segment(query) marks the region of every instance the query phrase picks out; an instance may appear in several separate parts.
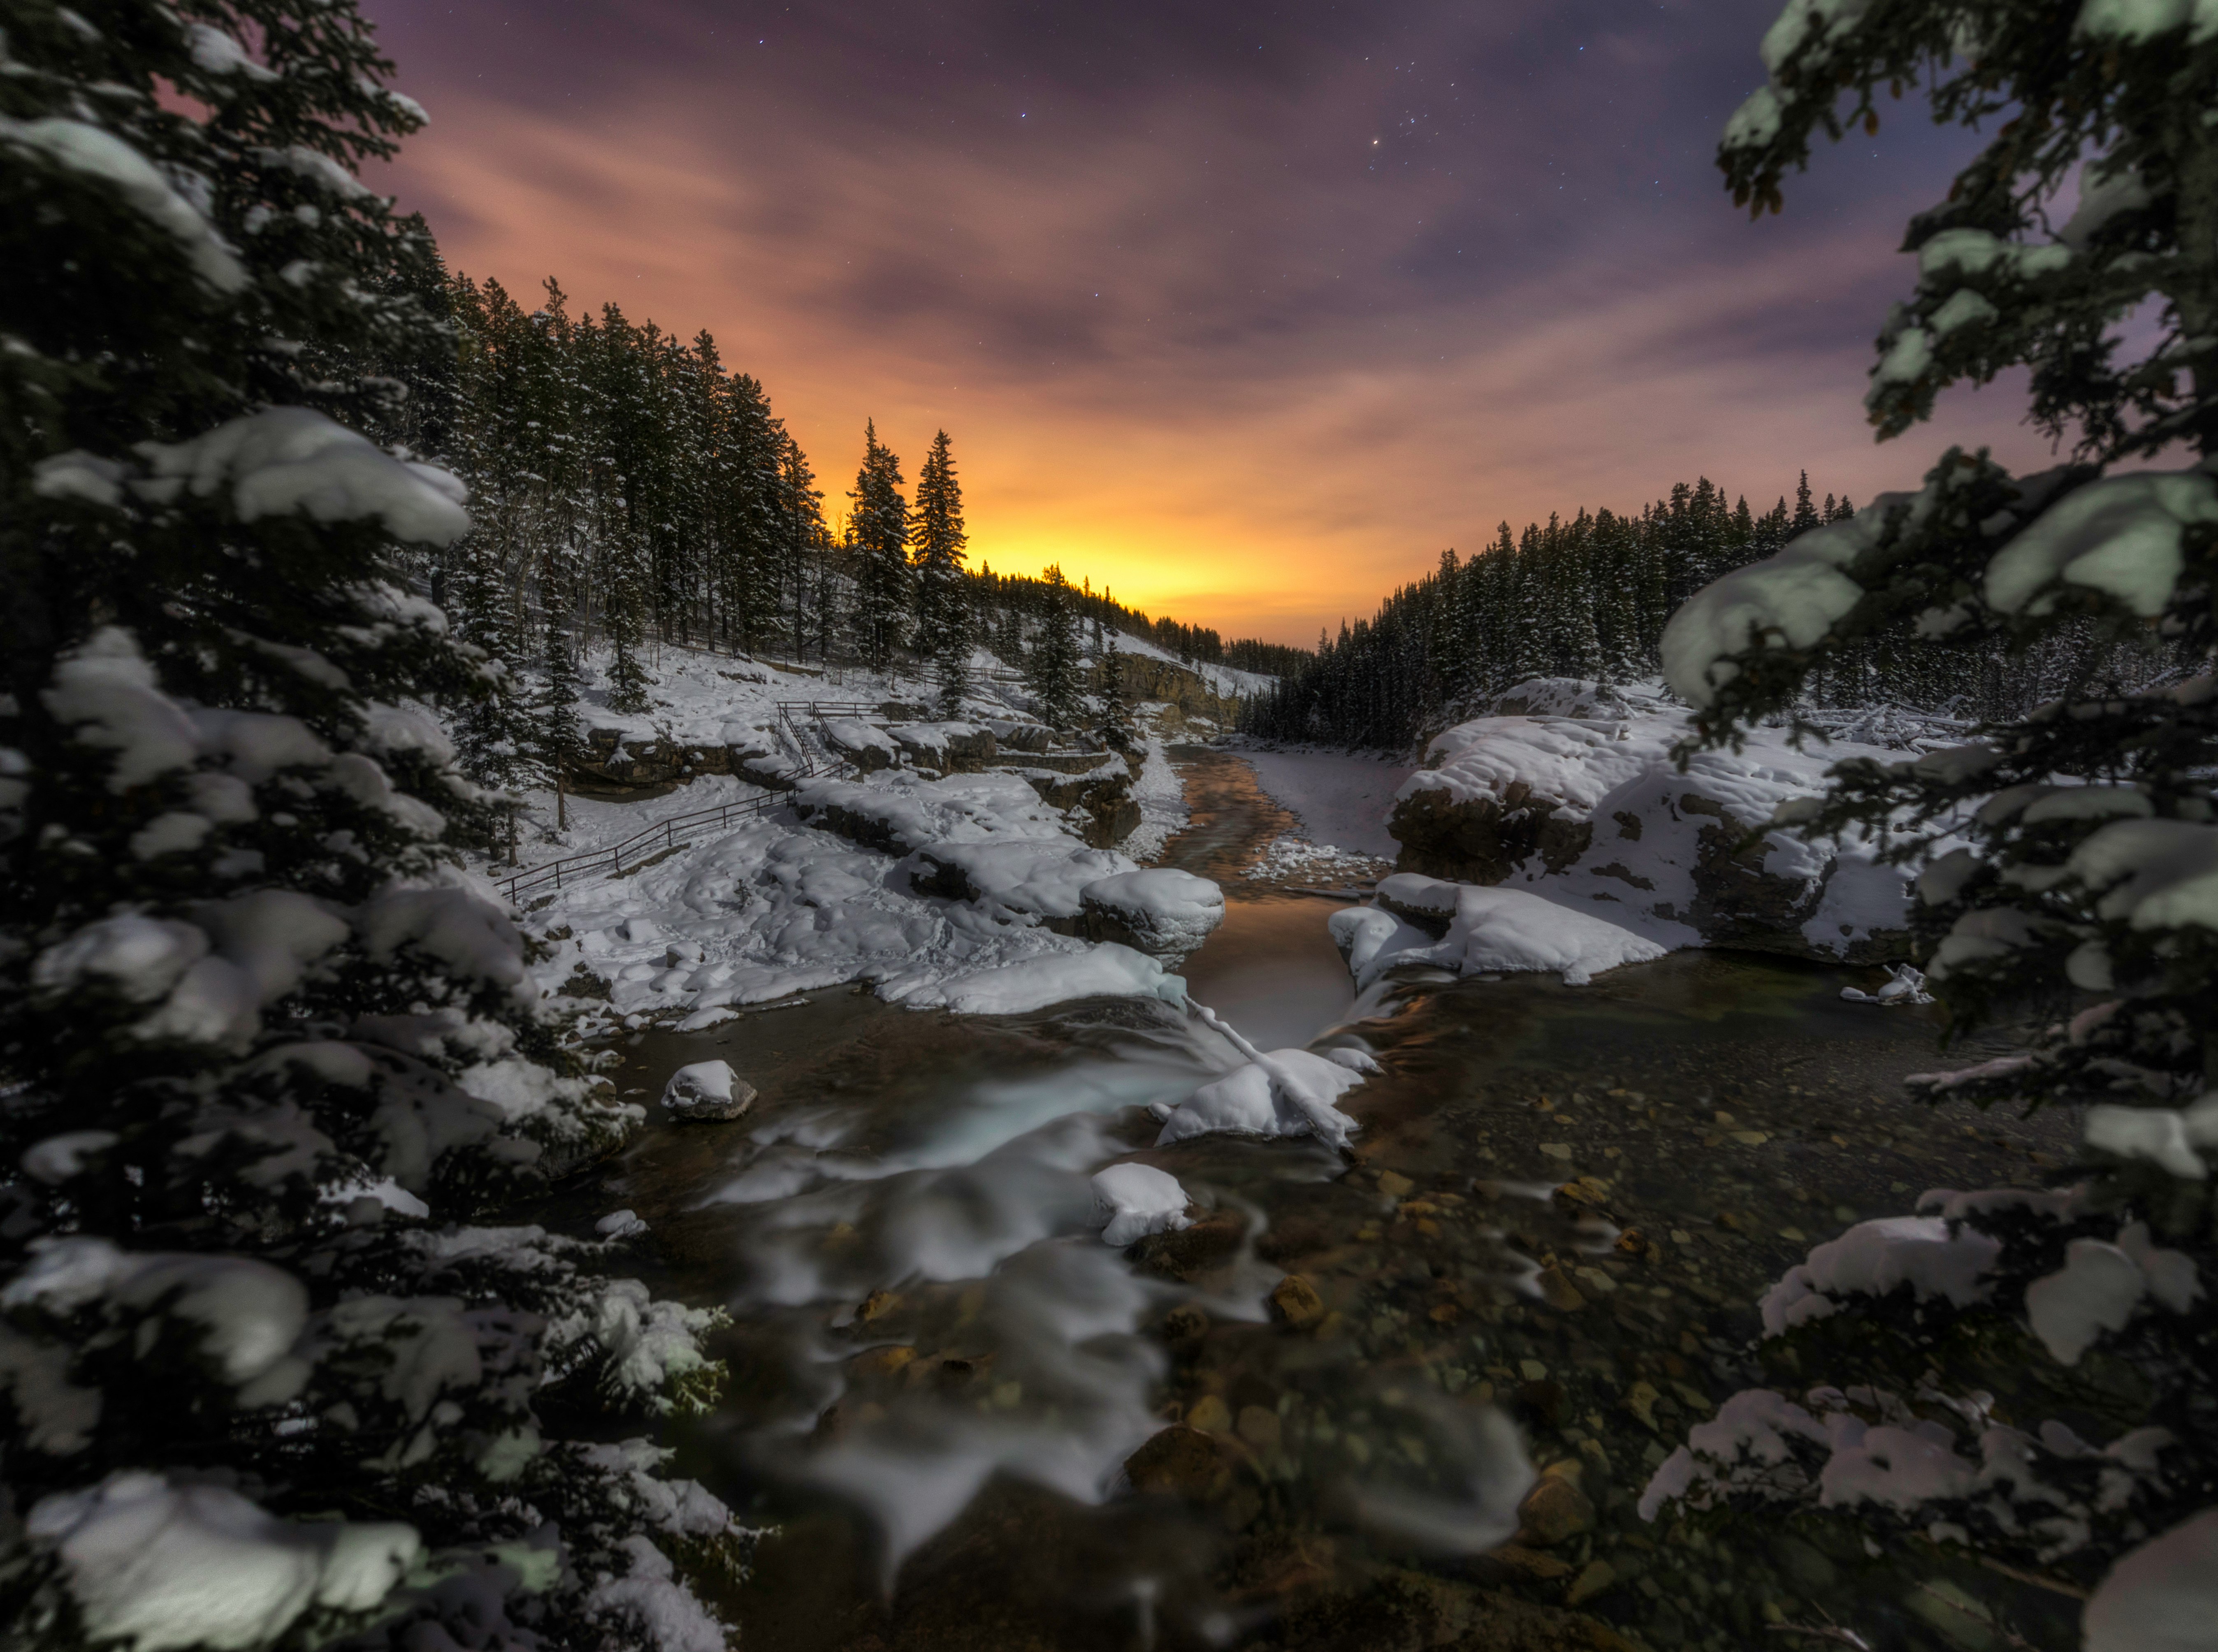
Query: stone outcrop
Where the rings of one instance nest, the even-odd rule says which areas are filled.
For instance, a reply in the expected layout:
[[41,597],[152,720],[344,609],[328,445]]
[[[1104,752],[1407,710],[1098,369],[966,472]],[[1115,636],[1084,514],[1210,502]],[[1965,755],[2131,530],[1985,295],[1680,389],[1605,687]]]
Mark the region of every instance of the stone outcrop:
[[781,790],[791,786],[794,764],[767,731],[751,731],[746,739],[725,744],[641,739],[616,729],[602,727],[587,730],[583,752],[567,770],[570,788],[582,795],[639,798],[668,791],[701,775],[732,775]]
[[[1537,679],[1502,696],[1495,715],[1454,727],[1435,739],[1397,799],[1389,827],[1401,846],[1397,869],[1466,883],[1544,885],[1548,898],[1674,944],[1728,947],[1863,965],[1907,956],[1905,888],[1866,844],[1812,844],[1769,826],[1780,804],[1821,794],[1827,767],[1845,757],[1894,755],[1840,744],[1795,752],[1779,730],[1752,730],[1744,751],[1696,752],[1682,770],[1676,750],[1686,735],[1683,712],[1638,693],[1567,680]],[[1440,935],[1450,914],[1396,911],[1409,922]]]
[[1592,845],[1593,824],[1554,798],[1536,795],[1528,784],[1513,782],[1501,795],[1464,797],[1445,788],[1419,789],[1397,799],[1388,828],[1402,848],[1397,869],[1467,882],[1496,884],[1531,861],[1558,872],[1577,863]]
[[1035,758],[1021,764],[999,765],[997,771],[1021,777],[1044,801],[1054,807],[1076,813],[1081,820],[1081,835],[1089,845],[1099,848],[1112,847],[1137,829],[1142,819],[1138,803],[1129,795],[1135,775],[1127,759],[1112,754],[1047,754],[1049,759],[1071,756],[1088,765],[1081,769]]
[[899,747],[909,766],[949,773],[980,773],[993,764],[1001,754],[994,729],[978,723],[944,722],[890,723],[886,731]]

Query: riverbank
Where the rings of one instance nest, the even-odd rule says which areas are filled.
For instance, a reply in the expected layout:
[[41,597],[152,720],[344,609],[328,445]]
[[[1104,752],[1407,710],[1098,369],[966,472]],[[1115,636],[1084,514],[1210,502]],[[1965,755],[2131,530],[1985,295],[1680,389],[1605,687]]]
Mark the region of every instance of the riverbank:
[[[1546,978],[1414,982],[1354,996],[1323,925],[1335,903],[1241,876],[1292,825],[1236,753],[1180,751],[1191,820],[1163,861],[1224,883],[1226,921],[1183,966],[1192,993],[1267,1043],[1360,1042],[1385,1070],[1340,1102],[1360,1126],[1351,1150],[1214,1135],[1156,1149],[1148,1105],[1181,1099],[1222,1061],[1163,1005],[1107,999],[1004,1018],[903,1010],[843,987],[690,1036],[649,1030],[625,1049],[620,1082],[650,1100],[668,1070],[713,1054],[761,1090],[753,1114],[732,1127],[654,1125],[621,1161],[565,1200],[570,1221],[632,1208],[664,1288],[733,1307],[732,1389],[716,1418],[677,1438],[686,1467],[774,1535],[726,1601],[759,1646],[810,1649],[1189,1646],[1742,1647],[1768,1618],[1812,1623],[1845,1593],[1883,1591],[1916,1637],[1924,1577],[1874,1576],[1788,1532],[1769,1550],[1721,1556],[1690,1531],[1647,1527],[1632,1507],[1651,1467],[1722,1397],[1756,1378],[1753,1302],[1775,1275],[1852,1220],[1905,1211],[1925,1187],[2034,1181],[2071,1146],[2067,1129],[1927,1110],[1901,1098],[1902,1075],[1936,1064],[1930,1013],[1843,1002],[1865,974],[1727,952],[1684,953],[1568,989]],[[1203,1205],[1197,1227],[1113,1252],[1089,1228],[1085,1178],[1112,1158],[1169,1170]],[[2028,1591],[1991,1577],[1954,1582],[2023,1627],[2038,1616]],[[1516,1507],[1533,1473],[1571,1488],[1540,1531]]]

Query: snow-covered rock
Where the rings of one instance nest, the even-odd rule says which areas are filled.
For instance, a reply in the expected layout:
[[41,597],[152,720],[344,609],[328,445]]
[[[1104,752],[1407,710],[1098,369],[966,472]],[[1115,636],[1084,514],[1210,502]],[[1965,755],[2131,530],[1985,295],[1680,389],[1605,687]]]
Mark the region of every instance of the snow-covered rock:
[[1272,1136],[1315,1135],[1333,1147],[1345,1146],[1357,1126],[1334,1104],[1340,1096],[1364,1081],[1364,1073],[1328,1056],[1292,1048],[1258,1055],[1223,1078],[1203,1086],[1164,1120],[1156,1146],[1215,1132]]
[[875,783],[827,779],[805,781],[795,792],[796,808],[808,823],[873,848],[905,854],[939,843],[982,842],[989,838],[1049,839],[1070,837],[1062,813],[1045,805],[1019,776],[988,772],[926,780],[898,774]]
[[1840,741],[1796,752],[1779,730],[1751,729],[1743,752],[1698,752],[1682,773],[1674,750],[1688,735],[1686,714],[1639,692],[1545,678],[1509,690],[1502,704],[1569,706],[1591,715],[1540,713],[1487,716],[1450,728],[1430,745],[1424,766],[1402,785],[1391,822],[1401,869],[1472,883],[1545,886],[1559,906],[1594,906],[1614,923],[1670,946],[1706,944],[1866,963],[1899,957],[1906,942],[1907,882],[1862,841],[1818,845],[1770,826],[1781,807],[1820,797],[1829,766],[1848,757],[1893,760],[1900,754]]
[[963,1014],[1019,1014],[1088,997],[1112,996],[1153,997],[1174,1005],[1185,1002],[1182,978],[1166,972],[1157,960],[1118,944],[1106,943],[1081,950],[1036,957],[1021,962],[920,984],[906,991],[887,993],[915,1007],[941,1006]]
[[998,743],[993,730],[982,724],[957,721],[890,724],[886,731],[911,764],[946,771],[975,771],[999,757]]
[[1398,965],[1426,965],[1460,974],[1558,971],[1567,986],[1586,985],[1596,973],[1663,956],[1667,948],[1590,913],[1582,912],[1527,890],[1456,883],[1402,872],[1380,882],[1377,906],[1336,913],[1329,924],[1360,987]]
[[1088,882],[1080,892],[1090,933],[1105,939],[1120,940],[1156,956],[1178,956],[1194,950],[1224,919],[1224,899],[1220,888],[1212,882],[1173,868],[1127,870]]
[[738,1118],[750,1108],[758,1092],[737,1075],[727,1061],[718,1059],[681,1067],[668,1080],[661,1098],[663,1107],[679,1120],[691,1122],[719,1122]]
[[1185,1213],[1188,1201],[1184,1189],[1175,1178],[1158,1168],[1135,1163],[1110,1166],[1090,1179],[1096,1219],[1103,1222],[1102,1242],[1120,1248],[1149,1234],[1183,1229],[1192,1224]]

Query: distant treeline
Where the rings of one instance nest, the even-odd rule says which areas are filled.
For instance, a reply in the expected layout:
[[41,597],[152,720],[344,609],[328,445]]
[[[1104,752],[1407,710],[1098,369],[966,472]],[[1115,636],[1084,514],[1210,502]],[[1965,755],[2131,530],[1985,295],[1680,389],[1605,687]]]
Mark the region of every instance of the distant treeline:
[[452,325],[457,350],[383,366],[411,386],[403,424],[380,433],[453,468],[472,490],[473,532],[429,563],[426,578],[464,637],[506,665],[510,680],[464,731],[474,768],[494,779],[530,765],[511,757],[543,743],[548,682],[561,698],[582,648],[601,646],[610,653],[610,690],[619,708],[644,706],[649,642],[877,666],[921,658],[953,691],[974,639],[1023,669],[1031,620],[1061,602],[1075,621],[1140,635],[1183,659],[1268,671],[1287,670],[1304,653],[1145,615],[1091,589],[970,571],[951,443],[938,436],[908,495],[900,459],[869,430],[839,533],[830,529],[820,478],[754,377],[728,369],[705,330],[688,342],[610,305],[580,314],[553,279],[529,307],[497,282],[454,275],[425,297]]
[[1569,522],[1556,515],[1514,535],[1506,521],[1486,551],[1463,560],[1446,550],[1435,572],[1390,595],[1373,618],[1342,625],[1337,639],[1322,635],[1317,655],[1246,708],[1244,727],[1263,736],[1400,750],[1447,720],[1449,713],[1537,675],[1625,680],[1655,671],[1657,642],[1671,611],[1694,591],[1732,568],[1774,553],[1798,533],[1854,512],[1847,498],[1813,500],[1805,473],[1792,510],[1784,499],[1760,516],[1706,479],[1679,486],[1637,516],[1580,510]]
[[[1733,569],[1772,554],[1800,534],[1856,514],[1847,498],[1814,499],[1804,472],[1791,509],[1784,498],[1760,516],[1706,479],[1679,486],[1635,517],[1585,510],[1513,534],[1505,521],[1488,550],[1464,560],[1447,550],[1435,572],[1392,593],[1373,617],[1321,638],[1317,653],[1244,706],[1242,727],[1268,738],[1403,751],[1461,716],[1478,715],[1490,696],[1531,677],[1554,676],[1623,682],[1657,675],[1658,644],[1668,617],[1691,592]],[[2091,622],[2014,654],[1992,643],[1970,649],[1903,637],[1867,641],[1837,652],[1810,682],[1810,702],[1821,708],[1896,705],[1971,716],[2016,715],[2094,671],[2135,683],[2168,665],[2101,645]]]
[[[1096,594],[1088,579],[1070,591],[1068,599],[1081,622],[1148,641],[1183,662],[1221,665],[1244,671],[1275,676],[1302,669],[1315,658],[1310,649],[1244,638],[1225,642],[1216,629],[1186,624],[1167,617],[1152,619],[1146,612],[1116,603],[1106,590]],[[999,622],[981,626],[980,639],[1013,665],[1014,621],[1019,616],[1040,612],[1047,601],[1044,581],[1023,576],[996,575],[988,565],[974,578],[982,614],[1002,616]]]

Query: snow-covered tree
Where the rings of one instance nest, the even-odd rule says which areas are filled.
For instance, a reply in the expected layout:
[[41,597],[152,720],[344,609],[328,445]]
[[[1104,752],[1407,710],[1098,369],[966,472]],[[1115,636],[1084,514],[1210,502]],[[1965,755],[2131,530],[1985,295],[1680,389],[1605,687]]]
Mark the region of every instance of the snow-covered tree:
[[956,716],[967,690],[972,639],[969,597],[963,567],[966,541],[960,484],[954,469],[950,437],[943,429],[936,433],[919,476],[910,523],[910,542],[914,551],[920,640],[932,660],[939,684],[943,715]]
[[635,1117],[565,1061],[509,918],[453,865],[449,833],[485,807],[419,698],[476,692],[483,659],[400,574],[469,529],[455,479],[383,450],[353,426],[393,390],[333,366],[424,356],[443,336],[415,298],[430,246],[355,174],[420,122],[349,0],[17,3],[7,14],[0,109],[0,571],[8,602],[0,715],[0,1619],[23,1648],[257,1649],[358,1636],[386,1646],[716,1645],[723,1633],[672,1571],[671,1556],[732,1556],[740,1535],[714,1498],[662,1476],[657,1449],[557,1438],[547,1397],[650,1414],[703,1400],[718,1374],[697,1341],[712,1321],[605,1274],[611,1247],[474,1222],[487,1208],[614,1147]]
[[1044,570],[1040,582],[1038,626],[1025,659],[1026,682],[1034,696],[1038,716],[1058,730],[1075,727],[1084,710],[1075,616],[1073,611],[1071,590],[1058,565]]
[[2218,681],[2212,677],[2218,536],[2218,23],[2206,9],[2156,0],[2010,6],[1977,0],[1794,1],[1762,44],[1769,80],[1731,121],[1719,159],[1740,201],[1777,210],[1786,171],[1806,162],[1813,133],[1876,127],[1888,93],[1923,88],[1938,117],[1989,134],[1943,202],[1911,223],[1918,287],[1887,319],[1866,404],[1883,438],[1910,430],[1947,384],[2028,368],[2035,425],[2072,444],[2071,463],[2020,479],[1979,454],[1946,453],[1916,493],[1887,495],[1702,591],[1672,620],[1663,649],[1670,678],[1713,741],[1794,705],[1806,679],[1842,653],[1879,641],[1964,668],[2004,647],[2024,658],[2065,642],[2072,665],[2047,703],[1986,722],[1968,744],[1898,763],[1844,762],[1806,830],[1885,829],[1918,875],[1914,928],[1957,1031],[2036,1013],[2038,1030],[2021,1053],[1916,1082],[1934,1098],[2084,1108],[2087,1162],[2058,1191],[1932,1195],[1921,1216],[1864,1225],[1816,1251],[1765,1299],[1765,1322],[1821,1386],[1796,1399],[1760,1389],[1738,1398],[1658,1475],[1649,1504],[1806,1505],[1849,1512],[1865,1539],[1963,1553],[2091,1593],[2082,1626],[2089,1652],[2137,1652],[2205,1643],[2218,1609],[2218,1221],[2209,1169],[2218,1139]]

